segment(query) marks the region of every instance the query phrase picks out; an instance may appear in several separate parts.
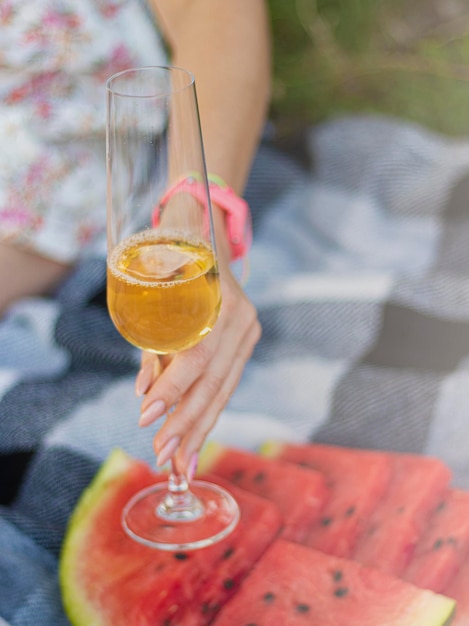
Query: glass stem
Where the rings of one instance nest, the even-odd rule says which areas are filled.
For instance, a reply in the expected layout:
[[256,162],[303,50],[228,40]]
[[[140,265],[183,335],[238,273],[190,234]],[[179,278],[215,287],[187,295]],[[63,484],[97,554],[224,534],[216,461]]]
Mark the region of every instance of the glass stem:
[[173,497],[184,496],[189,490],[189,483],[185,475],[181,474],[175,471],[174,462],[173,465],[172,470],[169,476],[168,483],[168,488]]
[[178,472],[174,460],[172,462],[172,470],[169,476],[168,483],[168,492],[163,501],[157,508],[157,514],[164,519],[180,521],[192,521],[199,518],[204,512],[203,506],[199,499],[192,493],[189,487],[189,482],[184,474]]

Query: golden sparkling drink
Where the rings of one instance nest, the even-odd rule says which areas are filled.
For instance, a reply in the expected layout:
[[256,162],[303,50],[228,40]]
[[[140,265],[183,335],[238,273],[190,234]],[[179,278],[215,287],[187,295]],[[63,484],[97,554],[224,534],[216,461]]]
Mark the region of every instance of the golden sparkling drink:
[[221,295],[218,271],[212,249],[199,241],[190,241],[166,235],[160,235],[157,230],[149,230],[129,237],[116,246],[109,256],[107,272],[107,300],[110,316],[119,332],[131,343],[140,348],[162,354],[171,353],[191,347],[212,329],[218,316],[221,303]]

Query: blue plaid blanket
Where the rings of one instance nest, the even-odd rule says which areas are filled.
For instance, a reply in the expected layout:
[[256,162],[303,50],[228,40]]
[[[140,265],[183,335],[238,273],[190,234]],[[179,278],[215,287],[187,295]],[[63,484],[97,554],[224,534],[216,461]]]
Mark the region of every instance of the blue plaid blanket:
[[[353,117],[332,121],[306,132],[303,139],[313,165],[306,168],[269,146],[261,146],[246,193],[254,214],[255,242],[250,258],[251,276],[246,290],[258,308],[264,334],[237,389],[211,436],[227,444],[253,449],[264,439],[313,440],[337,444],[433,454],[448,462],[454,473],[454,484],[469,489],[469,246],[469,140],[447,138],[413,125],[382,117]],[[136,427],[140,401],[133,394],[139,356],[114,330],[105,307],[105,263],[102,257],[85,259],[52,299],[29,299],[16,304],[0,323],[0,479],[3,504],[0,508],[0,626],[66,626],[57,580],[57,562],[67,520],[78,498],[111,448],[118,446],[152,464],[151,430]]]

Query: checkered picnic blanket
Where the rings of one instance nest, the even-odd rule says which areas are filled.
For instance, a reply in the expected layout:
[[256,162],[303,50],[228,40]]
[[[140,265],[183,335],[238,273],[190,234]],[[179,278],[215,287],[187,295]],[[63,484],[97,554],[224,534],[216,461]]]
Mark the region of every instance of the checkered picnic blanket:
[[[308,131],[304,137],[313,165],[305,170],[290,157],[264,145],[259,152],[246,193],[253,210],[255,233],[248,292],[258,309],[264,333],[237,389],[211,436],[224,443],[253,449],[267,437],[436,454],[453,468],[455,484],[469,488],[469,191],[469,140],[443,137],[411,124],[383,117],[354,117],[335,120]],[[0,508],[0,623],[9,626],[66,626],[57,581],[57,560],[66,522],[78,497],[112,447],[118,446],[152,463],[151,430],[136,427],[140,401],[133,395],[139,355],[115,331],[107,314],[104,297],[105,267],[103,258],[87,258],[52,299],[32,299],[18,303],[0,323],[0,459],[29,459],[16,500]],[[4,469],[0,479],[4,485],[13,479]]]

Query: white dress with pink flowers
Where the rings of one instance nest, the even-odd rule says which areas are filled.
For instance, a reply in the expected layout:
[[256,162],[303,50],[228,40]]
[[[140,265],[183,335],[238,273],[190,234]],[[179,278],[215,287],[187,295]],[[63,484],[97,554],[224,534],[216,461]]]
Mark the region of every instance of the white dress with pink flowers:
[[105,81],[114,73],[132,66],[155,65],[166,62],[166,55],[162,41],[146,8],[140,0],[0,0],[0,240],[20,245],[57,261],[72,262],[89,249],[105,229]]

